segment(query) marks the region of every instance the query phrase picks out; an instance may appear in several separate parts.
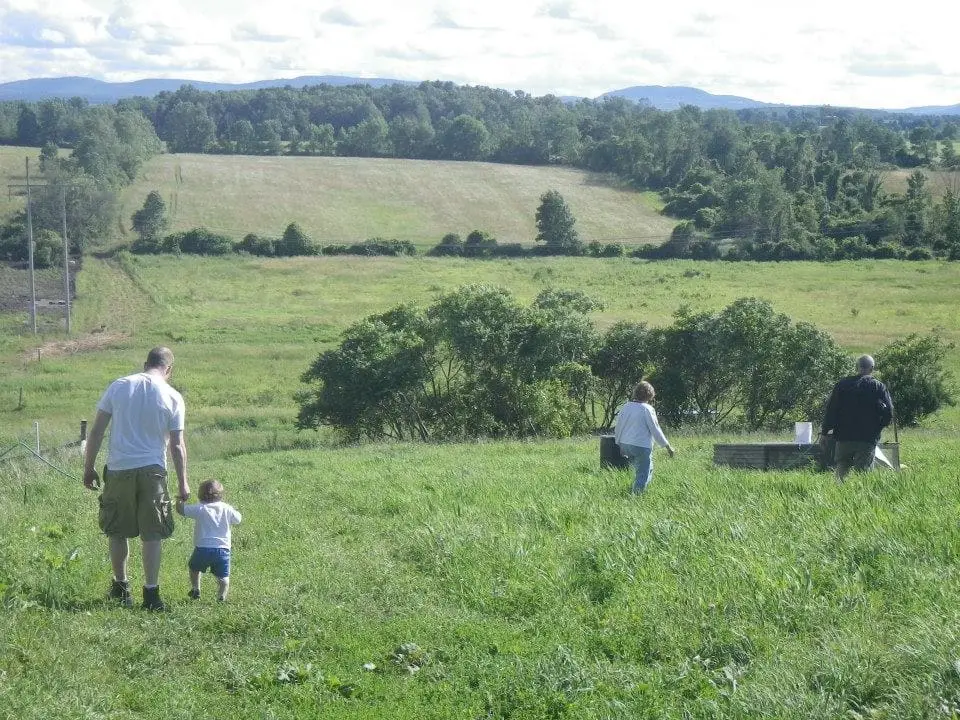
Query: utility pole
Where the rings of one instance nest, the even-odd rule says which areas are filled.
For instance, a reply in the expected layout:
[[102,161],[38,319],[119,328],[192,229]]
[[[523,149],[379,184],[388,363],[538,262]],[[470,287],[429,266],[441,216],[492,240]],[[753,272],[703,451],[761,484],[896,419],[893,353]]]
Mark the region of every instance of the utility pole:
[[32,326],[33,334],[37,335],[36,291],[34,260],[34,246],[32,220],[29,166],[29,158],[25,158],[26,186],[27,234],[28,232],[28,253],[30,280],[31,299],[30,304],[30,315]]
[[[8,189],[11,194],[26,195],[27,226],[31,300],[30,305],[31,322],[34,334],[38,333],[37,318],[37,309],[35,267],[32,213],[32,191],[34,187],[30,182],[29,165],[29,158],[25,158],[26,174],[26,184],[12,183],[8,184]],[[64,246],[63,259],[64,266],[63,273],[63,280],[65,323],[66,334],[71,334],[71,302],[69,260],[69,240],[67,234],[66,201],[66,187],[75,187],[75,183],[63,179],[62,175],[57,179],[61,186],[62,237]],[[54,188],[48,183],[37,186],[45,189],[50,194]]]
[[61,183],[62,222],[63,256],[63,266],[65,325],[66,333],[69,337],[71,333],[71,310],[70,287],[69,256],[69,242],[67,234],[66,203],[65,197],[66,189],[66,185]]

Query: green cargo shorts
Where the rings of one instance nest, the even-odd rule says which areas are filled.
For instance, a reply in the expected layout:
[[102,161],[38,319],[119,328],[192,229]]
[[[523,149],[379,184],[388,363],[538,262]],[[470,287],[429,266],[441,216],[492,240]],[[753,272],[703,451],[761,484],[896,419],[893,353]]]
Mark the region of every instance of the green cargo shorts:
[[106,535],[130,538],[139,536],[142,540],[151,541],[169,538],[174,530],[173,508],[167,488],[167,472],[162,466],[153,465],[135,469],[115,471],[104,468],[103,477],[103,491],[99,499],[99,527]]

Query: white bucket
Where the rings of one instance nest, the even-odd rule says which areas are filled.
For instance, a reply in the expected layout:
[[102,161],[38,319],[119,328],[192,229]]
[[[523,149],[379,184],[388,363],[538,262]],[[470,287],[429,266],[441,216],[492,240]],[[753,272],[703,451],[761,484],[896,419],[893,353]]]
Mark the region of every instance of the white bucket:
[[812,422],[795,422],[795,444],[808,444],[812,443]]

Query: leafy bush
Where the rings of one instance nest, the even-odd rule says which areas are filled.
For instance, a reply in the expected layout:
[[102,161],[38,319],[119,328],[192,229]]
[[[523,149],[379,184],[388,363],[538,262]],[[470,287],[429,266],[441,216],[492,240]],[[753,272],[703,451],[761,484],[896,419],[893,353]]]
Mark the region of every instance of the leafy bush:
[[792,324],[787,316],[775,313],[769,303],[753,298],[742,298],[718,313],[692,313],[683,309],[677,313],[675,324],[658,332],[659,355],[653,381],[657,387],[664,418],[671,424],[680,425],[694,420],[747,426],[752,429],[779,427],[792,420],[809,420],[817,414],[833,383],[846,365],[845,355],[827,334],[806,323]]
[[619,323],[599,338],[587,316],[599,306],[580,292],[551,289],[541,293],[530,306],[522,306],[505,290],[483,286],[468,286],[443,296],[424,311],[402,305],[349,327],[339,347],[323,352],[301,379],[309,386],[298,394],[300,429],[332,424],[348,439],[457,439],[480,437],[564,436],[599,425],[608,428],[633,383],[650,374],[658,389],[661,413],[670,424],[679,425],[694,419],[758,428],[784,426],[788,421],[813,419],[847,360],[827,334],[806,323],[793,324],[763,301],[743,298],[716,314],[680,312],[672,328],[649,330],[640,323]]
[[880,259],[900,259],[904,255],[902,247],[889,242],[885,242],[877,246],[873,253],[875,258]]
[[440,243],[432,248],[427,254],[434,257],[451,256],[461,256],[463,253],[463,241],[459,235],[455,233],[448,233],[441,239]]
[[381,238],[373,238],[363,242],[349,246],[345,254],[365,255],[374,256],[411,256],[416,254],[416,247],[409,241],[402,241],[394,239],[388,240]]
[[906,260],[916,261],[929,260],[933,258],[932,252],[928,249],[924,247],[915,247],[906,254]]
[[506,243],[504,244],[498,244],[490,249],[490,255],[493,257],[522,257],[527,254],[527,250],[521,243]]
[[196,228],[191,230],[172,234],[165,237],[161,247],[164,253],[181,253],[203,255],[225,255],[234,252],[234,242],[230,237],[212,232],[204,228]]
[[497,246],[497,240],[488,233],[484,231],[474,230],[466,238],[463,249],[463,256],[476,258],[481,257],[490,257],[493,249]]
[[275,254],[281,257],[310,256],[319,254],[319,250],[308,235],[301,228],[298,223],[292,222],[287,226],[282,236],[275,244]]
[[303,429],[329,423],[347,438],[443,439],[488,436],[568,435],[587,426],[580,402],[569,390],[570,362],[586,358],[595,336],[584,312],[595,305],[578,292],[544,291],[530,307],[522,307],[505,290],[471,285],[444,296],[423,312],[402,305],[349,327],[339,347],[321,354],[301,379],[312,387],[300,392],[297,425]]
[[277,242],[275,239],[251,233],[244,237],[242,241],[236,245],[236,252],[245,252],[253,255],[271,257],[276,254],[276,246]]
[[608,428],[612,426],[618,408],[629,395],[631,388],[641,379],[650,373],[659,354],[657,343],[658,336],[650,331],[644,323],[621,321],[612,326],[602,337],[592,352],[589,360],[590,368],[596,379],[596,396],[601,409],[599,427]]
[[53,230],[43,229],[36,233],[35,232],[34,263],[35,268],[42,269],[57,266],[62,266],[63,248],[63,242],[61,236]]
[[912,334],[886,346],[876,354],[877,375],[887,386],[893,400],[897,421],[904,426],[917,425],[925,417],[937,411],[944,405],[955,405],[955,399],[951,373],[944,369],[943,362],[948,350],[954,347],[935,337]]
[[322,247],[321,254],[330,256],[350,254],[348,245],[343,244],[333,244]]

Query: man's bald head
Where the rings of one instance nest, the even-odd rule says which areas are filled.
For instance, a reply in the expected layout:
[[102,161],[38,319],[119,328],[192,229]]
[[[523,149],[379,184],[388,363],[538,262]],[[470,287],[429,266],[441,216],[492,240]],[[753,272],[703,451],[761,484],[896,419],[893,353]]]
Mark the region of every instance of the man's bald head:
[[169,348],[160,346],[154,348],[149,351],[145,365],[145,370],[154,369],[165,369],[173,366],[174,356],[172,352]]
[[871,355],[862,355],[857,360],[856,364],[858,373],[861,375],[868,375],[872,373],[875,367],[875,362]]

